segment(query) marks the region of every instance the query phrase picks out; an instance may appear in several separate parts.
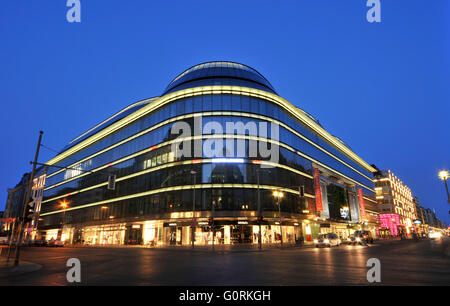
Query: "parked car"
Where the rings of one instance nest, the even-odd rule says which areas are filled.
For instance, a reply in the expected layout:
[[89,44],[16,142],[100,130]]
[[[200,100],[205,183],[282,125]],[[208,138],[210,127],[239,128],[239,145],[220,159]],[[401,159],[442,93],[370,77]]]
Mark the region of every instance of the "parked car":
[[337,235],[333,233],[328,233],[330,234],[323,234],[319,235],[317,239],[314,240],[314,243],[315,247],[325,246],[329,247],[334,246],[338,246],[341,244],[341,240],[338,235]]
[[38,239],[40,240],[34,240],[32,244],[34,246],[38,247],[47,246],[48,244],[48,242],[47,241],[43,239]]
[[63,242],[65,241],[55,240],[51,240],[49,241],[48,242],[48,246],[51,247],[63,247],[65,243]]

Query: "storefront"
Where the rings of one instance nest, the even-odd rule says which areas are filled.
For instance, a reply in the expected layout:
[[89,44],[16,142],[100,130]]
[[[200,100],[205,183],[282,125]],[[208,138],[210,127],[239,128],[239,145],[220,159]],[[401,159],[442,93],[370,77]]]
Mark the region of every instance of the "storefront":
[[[46,231],[46,240],[61,240],[69,244],[94,245],[133,245],[156,246],[178,246],[191,244],[192,228],[191,220],[177,221],[148,221],[132,224],[123,223],[111,225],[92,226],[80,228],[63,227],[65,229],[54,229]],[[195,245],[244,244],[257,244],[260,229],[262,244],[274,244],[281,243],[281,235],[285,244],[295,244],[307,240],[307,235],[304,236],[305,227],[307,232],[312,229],[311,224],[302,224],[301,222],[283,221],[284,226],[280,227],[279,221],[271,220],[259,225],[256,220],[216,220],[213,228],[209,220],[198,220],[195,230]],[[315,235],[310,235],[312,240],[318,233],[318,226],[313,226]]]

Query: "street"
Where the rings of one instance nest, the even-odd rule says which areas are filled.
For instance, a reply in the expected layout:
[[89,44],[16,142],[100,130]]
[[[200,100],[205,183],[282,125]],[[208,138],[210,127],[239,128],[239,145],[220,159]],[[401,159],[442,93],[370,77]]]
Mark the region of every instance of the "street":
[[70,285],[66,280],[66,263],[69,258],[78,258],[81,263],[81,285],[185,285],[202,286],[209,285],[237,286],[248,285],[257,286],[272,285],[374,285],[367,282],[366,274],[369,269],[366,265],[368,258],[378,258],[381,263],[381,281],[378,285],[450,285],[450,257],[442,253],[442,241],[425,240],[417,242],[411,240],[403,241],[379,241],[372,246],[353,246],[343,245],[332,248],[310,248],[304,247],[258,251],[239,251],[229,250],[217,251],[199,250],[193,251],[186,249],[174,250],[138,248],[108,248],[96,247],[74,248],[69,247],[59,248],[25,248],[22,253],[23,260],[43,265],[40,271],[0,278],[0,285]]

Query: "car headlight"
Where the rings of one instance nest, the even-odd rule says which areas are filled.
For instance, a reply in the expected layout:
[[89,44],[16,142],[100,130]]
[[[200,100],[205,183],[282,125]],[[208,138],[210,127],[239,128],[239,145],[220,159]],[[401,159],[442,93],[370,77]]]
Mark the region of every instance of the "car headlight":
[[356,241],[360,242],[358,241],[360,241],[362,240],[358,237],[357,236]]
[[314,239],[314,243],[318,243],[318,240],[316,239]]
[[329,240],[327,239],[324,240],[325,243],[329,243]]

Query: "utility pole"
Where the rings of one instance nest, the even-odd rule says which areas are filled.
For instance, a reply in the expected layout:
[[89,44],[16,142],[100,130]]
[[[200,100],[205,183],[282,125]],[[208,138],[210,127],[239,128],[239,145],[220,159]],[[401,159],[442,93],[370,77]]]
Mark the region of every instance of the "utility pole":
[[41,145],[42,136],[44,131],[40,131],[38,142],[33,165],[32,166],[32,171],[30,175],[26,193],[24,199],[23,207],[22,218],[19,222],[18,234],[18,238],[16,244],[15,257],[14,266],[17,266],[19,264],[20,250],[20,246],[22,242],[23,236],[23,231],[25,226],[24,222],[25,222],[26,213],[29,202],[29,198],[31,193],[35,171]]

